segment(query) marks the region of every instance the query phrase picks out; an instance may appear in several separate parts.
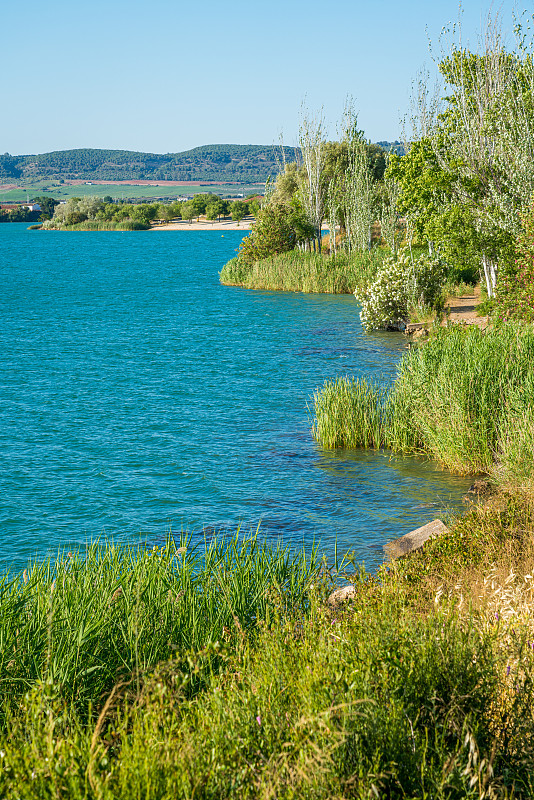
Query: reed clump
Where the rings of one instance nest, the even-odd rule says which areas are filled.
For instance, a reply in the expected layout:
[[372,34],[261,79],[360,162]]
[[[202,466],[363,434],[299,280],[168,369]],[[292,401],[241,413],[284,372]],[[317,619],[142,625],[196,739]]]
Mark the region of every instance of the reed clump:
[[374,248],[371,252],[351,253],[341,252],[334,255],[324,255],[317,253],[295,250],[283,253],[261,260],[249,265],[237,258],[232,259],[223,268],[220,274],[220,279],[223,284],[240,286],[251,289],[273,290],[312,293],[352,294],[357,286],[366,285],[375,274],[384,256],[381,248]]
[[525,488],[534,486],[534,377],[532,371],[534,360],[534,331],[529,326],[507,323],[492,331],[484,333],[474,326],[467,328],[452,326],[436,330],[430,341],[407,352],[399,365],[396,378],[386,394],[377,386],[362,392],[362,382],[346,379],[327,382],[314,398],[315,419],[313,425],[314,436],[326,447],[384,446],[396,452],[429,455],[447,468],[460,474],[490,473],[499,478],[500,484],[518,486],[518,473]]
[[313,425],[313,436],[327,448],[341,447],[348,448],[363,447],[377,449],[385,446],[385,432],[384,428],[385,410],[388,395],[385,388],[372,381],[361,378],[356,379],[346,377],[327,382],[322,389],[314,394],[315,417]]
[[103,231],[134,231],[149,230],[151,226],[147,223],[129,220],[117,221],[85,220],[75,224],[62,226],[60,230],[73,231],[90,231],[94,232]]

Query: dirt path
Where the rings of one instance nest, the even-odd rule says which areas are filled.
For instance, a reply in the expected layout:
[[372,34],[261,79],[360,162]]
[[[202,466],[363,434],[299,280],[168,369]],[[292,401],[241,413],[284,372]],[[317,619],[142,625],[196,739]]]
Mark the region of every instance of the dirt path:
[[446,315],[444,323],[448,320],[453,323],[457,323],[471,325],[476,325],[484,330],[487,326],[488,322],[487,316],[477,316],[477,308],[481,301],[481,291],[480,286],[476,286],[471,293],[458,297],[452,297],[448,299],[445,305],[446,311]]

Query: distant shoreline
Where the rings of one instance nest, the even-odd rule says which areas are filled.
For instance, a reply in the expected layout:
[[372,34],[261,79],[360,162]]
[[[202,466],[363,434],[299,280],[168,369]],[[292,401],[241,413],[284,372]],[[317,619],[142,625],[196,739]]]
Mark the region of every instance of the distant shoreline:
[[255,220],[249,217],[238,223],[232,220],[226,221],[216,221],[212,222],[208,221],[193,222],[183,221],[153,225],[150,230],[154,231],[167,230],[173,230],[196,231],[202,230],[211,231],[250,231]]

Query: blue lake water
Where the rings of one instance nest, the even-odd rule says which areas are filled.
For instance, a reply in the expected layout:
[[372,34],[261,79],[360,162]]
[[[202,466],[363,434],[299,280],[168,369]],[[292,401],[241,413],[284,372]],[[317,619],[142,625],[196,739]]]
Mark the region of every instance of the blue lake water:
[[325,451],[311,438],[308,404],[323,380],[340,375],[369,375],[389,381],[406,346],[403,336],[395,333],[364,334],[354,297],[248,291],[219,285],[218,270],[235,253],[243,233],[178,231],[106,233],[28,231],[26,224],[1,224],[0,229],[0,568],[22,568],[29,558],[83,545],[92,538],[120,541],[162,541],[169,529],[203,537],[202,531],[260,528],[260,535],[296,545],[315,541],[331,558],[336,540],[339,551],[351,550],[371,568],[381,561],[383,543],[437,516],[446,509],[459,507],[469,481],[453,476],[422,460],[366,451]]

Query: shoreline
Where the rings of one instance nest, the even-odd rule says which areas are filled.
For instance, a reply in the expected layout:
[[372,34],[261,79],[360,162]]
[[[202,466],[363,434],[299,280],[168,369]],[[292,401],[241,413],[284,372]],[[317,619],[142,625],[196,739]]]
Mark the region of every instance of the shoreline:
[[248,217],[244,219],[239,223],[232,220],[219,222],[217,221],[211,222],[207,221],[193,222],[182,221],[160,224],[153,226],[149,229],[153,231],[170,230],[176,230],[197,231],[201,230],[226,231],[250,231],[256,219]]

